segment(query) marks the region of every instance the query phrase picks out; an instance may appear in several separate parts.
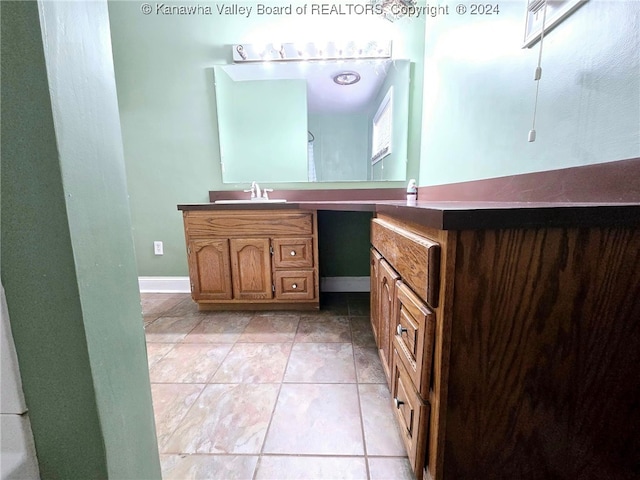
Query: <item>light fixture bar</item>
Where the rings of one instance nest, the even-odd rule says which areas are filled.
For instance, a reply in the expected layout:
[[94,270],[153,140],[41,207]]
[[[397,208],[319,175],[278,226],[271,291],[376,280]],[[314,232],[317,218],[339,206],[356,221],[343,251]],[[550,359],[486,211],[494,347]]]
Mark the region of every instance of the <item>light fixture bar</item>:
[[290,43],[270,43],[265,45],[251,44],[238,44],[232,45],[233,63],[284,61],[315,61],[349,59],[386,59],[391,58],[392,50],[392,41],[366,41],[362,42],[350,41],[351,42],[304,43],[300,44]]

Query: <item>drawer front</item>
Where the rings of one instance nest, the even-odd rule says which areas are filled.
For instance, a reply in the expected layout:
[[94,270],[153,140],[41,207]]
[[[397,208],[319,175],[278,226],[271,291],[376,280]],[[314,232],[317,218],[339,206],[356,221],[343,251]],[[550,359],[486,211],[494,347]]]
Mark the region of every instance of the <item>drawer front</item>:
[[433,307],[437,307],[439,288],[440,244],[421,236],[407,231],[376,218],[372,220],[371,233],[371,243],[395,268],[406,283],[410,285],[413,290]]
[[421,400],[399,358],[398,353],[394,349],[392,393],[396,417],[400,425],[401,434],[406,448],[411,465],[416,475],[424,469],[427,449],[426,445],[428,430],[430,407],[428,403]]
[[273,238],[272,243],[274,254],[274,268],[309,268],[313,267],[313,245],[312,238]]
[[299,270],[297,271],[277,271],[274,273],[275,291],[275,297],[279,300],[310,300],[314,299],[315,292],[314,275],[314,270]]
[[219,211],[184,211],[184,217],[185,231],[188,236],[209,236],[244,237],[257,235],[262,237],[284,235],[309,236],[313,235],[313,213],[295,210],[291,211],[281,211],[265,210],[259,211],[221,210]]
[[428,398],[431,379],[433,353],[435,334],[435,315],[420,298],[415,295],[402,281],[398,281],[396,287],[396,295],[397,323],[393,329],[393,344],[398,353],[400,359],[417,390],[423,398]]

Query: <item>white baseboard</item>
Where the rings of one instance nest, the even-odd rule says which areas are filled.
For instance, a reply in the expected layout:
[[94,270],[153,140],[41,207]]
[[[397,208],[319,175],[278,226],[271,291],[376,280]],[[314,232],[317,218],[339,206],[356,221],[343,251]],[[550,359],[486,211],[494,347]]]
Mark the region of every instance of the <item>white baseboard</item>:
[[[138,277],[140,293],[190,293],[190,284],[189,277]],[[320,279],[320,290],[324,292],[370,292],[370,277],[324,277]]]
[[367,277],[324,277],[320,279],[320,290],[323,292],[370,292],[370,277],[366,276]]
[[139,289],[141,293],[191,293],[189,277],[138,277]]

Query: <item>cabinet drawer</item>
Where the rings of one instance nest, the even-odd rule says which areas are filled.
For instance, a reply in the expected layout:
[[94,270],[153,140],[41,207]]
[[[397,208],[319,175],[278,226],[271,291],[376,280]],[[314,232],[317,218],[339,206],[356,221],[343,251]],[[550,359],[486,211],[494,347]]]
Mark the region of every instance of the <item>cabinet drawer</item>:
[[298,270],[296,271],[277,271],[274,273],[275,291],[276,299],[283,300],[309,300],[314,299],[315,294],[314,275],[314,270]]
[[417,390],[423,398],[427,398],[430,386],[431,378],[433,351],[435,332],[435,315],[420,298],[415,295],[401,280],[396,283],[396,303],[397,315],[395,316],[397,323],[393,328],[393,344],[398,353],[400,359]]
[[430,407],[429,403],[421,400],[399,358],[398,352],[394,349],[392,393],[396,417],[400,425],[401,435],[403,439],[413,471],[419,476],[424,468],[427,448],[426,444],[428,431]]
[[437,307],[439,286],[440,250],[439,244],[422,236],[415,234],[376,218],[372,220],[371,231],[371,243],[382,255],[395,268],[406,283],[411,286],[413,290],[433,307]]
[[211,235],[233,237],[245,237],[255,235],[265,237],[269,236],[286,235],[309,236],[313,235],[313,214],[309,212],[297,211],[255,211],[221,210],[219,211],[184,211],[184,217],[185,231],[188,236],[206,236]]
[[274,268],[309,268],[313,267],[313,245],[312,238],[273,238],[272,243],[274,254]]

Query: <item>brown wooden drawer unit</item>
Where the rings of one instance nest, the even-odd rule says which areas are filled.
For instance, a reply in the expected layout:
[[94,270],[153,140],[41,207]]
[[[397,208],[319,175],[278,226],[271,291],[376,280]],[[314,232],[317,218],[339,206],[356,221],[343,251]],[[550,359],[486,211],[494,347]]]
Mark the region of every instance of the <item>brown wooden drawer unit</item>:
[[[421,480],[426,466],[431,458],[428,445],[432,411],[429,401],[436,387],[433,383],[433,370],[436,341],[436,314],[440,292],[440,276],[441,238],[434,232],[430,233],[417,230],[412,226],[376,218],[372,222],[371,236],[372,250],[372,289],[375,282],[375,295],[377,306],[372,308],[372,315],[377,315],[377,342],[383,364],[388,363],[388,378],[396,410],[396,415],[401,428],[409,459],[417,479]],[[389,280],[393,280],[393,286],[389,285]]]
[[314,282],[314,272],[310,270],[276,271],[274,274],[275,295],[277,299],[288,300],[310,300],[314,298],[315,285]]
[[397,322],[393,336],[393,344],[398,354],[400,360],[403,364],[416,389],[424,399],[428,397],[431,380],[433,351],[435,331],[435,315],[422,300],[409,289],[402,281],[398,281],[396,287],[396,310],[398,311]]
[[218,209],[209,211],[189,210],[183,213],[192,296],[201,309],[229,309],[233,308],[264,309],[282,309],[319,308],[319,292],[317,246],[317,223],[315,211],[293,210],[231,210]]
[[392,393],[396,416],[400,425],[401,435],[403,439],[410,463],[417,476],[424,470],[427,448],[426,444],[428,432],[430,406],[428,402],[422,400],[420,396],[416,391],[411,380],[400,359],[398,352],[394,348],[393,359],[392,386]]
[[373,245],[401,276],[404,282],[408,284],[417,294],[433,307],[438,307],[440,256],[440,248],[439,244],[424,237],[395,226],[375,217],[372,221],[371,230],[371,241]]
[[272,238],[272,244],[274,257],[273,258],[275,268],[311,268],[313,265],[313,242],[311,237],[305,238]]

